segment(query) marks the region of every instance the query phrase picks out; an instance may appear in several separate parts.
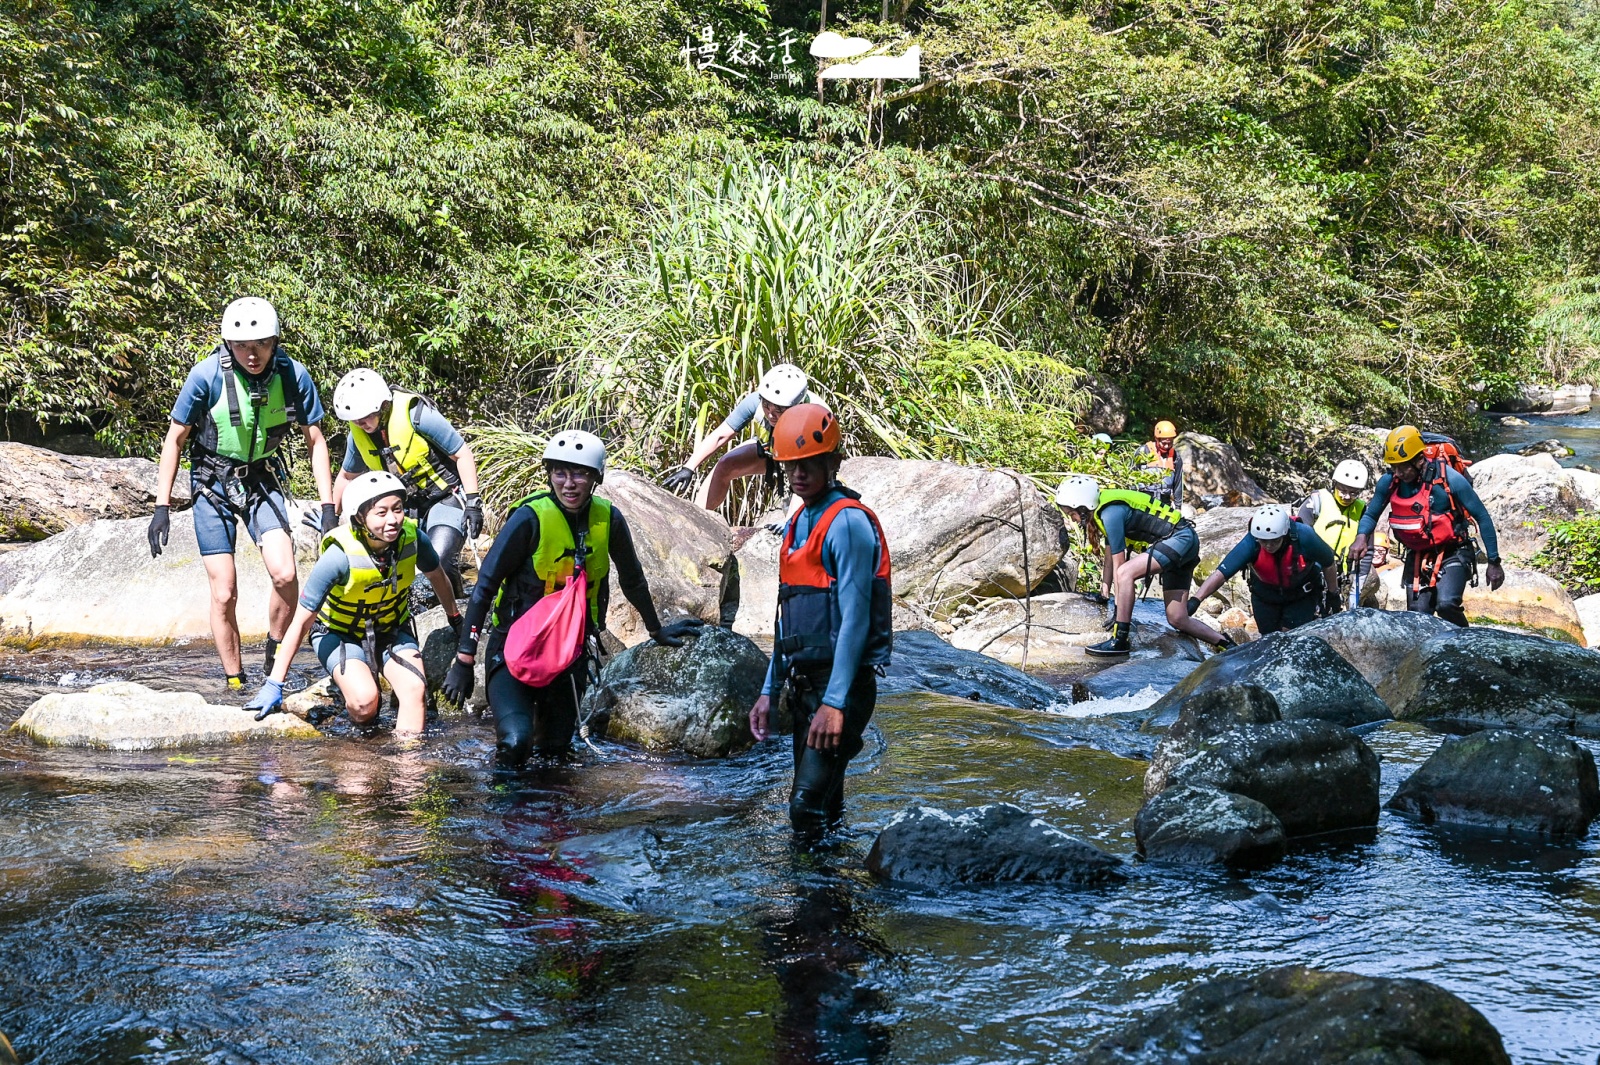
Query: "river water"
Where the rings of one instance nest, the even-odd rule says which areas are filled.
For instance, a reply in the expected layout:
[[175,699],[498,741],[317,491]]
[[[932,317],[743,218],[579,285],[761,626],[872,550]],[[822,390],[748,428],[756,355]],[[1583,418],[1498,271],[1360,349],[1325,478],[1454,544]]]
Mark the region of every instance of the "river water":
[[[925,696],[886,699],[850,782],[851,833],[825,854],[794,854],[786,826],[787,755],[779,743],[734,760],[694,764],[605,745],[571,763],[500,777],[487,771],[493,728],[471,719],[447,720],[410,745],[338,728],[331,740],[148,754],[46,749],[0,732],[0,1025],[26,1062],[516,1062],[564,1057],[590,1062],[1059,1062],[1144,1009],[1208,978],[1287,963],[1425,978],[1460,994],[1490,1017],[1518,1062],[1594,1062],[1600,1050],[1600,871],[1595,840],[1567,849],[1452,837],[1388,815],[1370,839],[1304,846],[1271,870],[1247,874],[1130,864],[1126,883],[1091,891],[1022,885],[939,891],[877,884],[862,868],[875,829],[913,802],[956,808],[1007,799],[1129,858],[1143,764],[1071,745],[1067,719]],[[0,724],[8,724],[41,692],[113,678],[190,689],[214,684],[209,647],[156,656],[136,651],[17,656],[0,661]],[[1390,725],[1368,737],[1383,759],[1385,797],[1439,741],[1417,726]]]
[[1583,414],[1556,416],[1523,416],[1531,424],[1524,426],[1507,425],[1502,421],[1492,426],[1488,437],[1498,450],[1514,451],[1527,444],[1553,438],[1559,439],[1576,453],[1558,460],[1565,466],[1584,464],[1600,469],[1600,409]]

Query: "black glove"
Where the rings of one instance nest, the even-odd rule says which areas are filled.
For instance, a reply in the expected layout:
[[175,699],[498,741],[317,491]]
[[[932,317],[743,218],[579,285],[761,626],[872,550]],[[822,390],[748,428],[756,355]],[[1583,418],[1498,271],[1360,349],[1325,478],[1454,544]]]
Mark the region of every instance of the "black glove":
[[475,539],[482,533],[484,520],[480,493],[465,493],[464,498],[464,531],[467,539]]
[[463,622],[463,616],[459,614],[452,616],[447,616],[446,621],[458,643],[461,635]]
[[787,531],[787,522],[775,522],[769,523],[763,526],[765,530],[781,538],[785,536]]
[[159,557],[169,540],[170,528],[169,506],[164,504],[156,506],[147,531],[147,535],[152,558]]
[[697,635],[697,630],[706,623],[698,617],[686,617],[664,625],[651,635],[653,640],[659,645],[673,647],[681,646],[687,636]]
[[1188,616],[1193,617],[1198,610],[1202,601],[1197,597],[1191,596],[1187,599],[1186,608]]
[[661,485],[668,490],[676,492],[681,489],[691,487],[695,479],[695,472],[686,465],[666,477]]
[[440,689],[445,699],[463,708],[473,692],[475,683],[474,666],[459,660],[459,656],[451,666]]
[[322,503],[319,511],[307,511],[303,517],[302,524],[320,535],[329,532],[337,525],[338,519],[335,505],[331,503]]
[[1330,616],[1340,611],[1342,602],[1342,595],[1338,588],[1326,590],[1324,600],[1324,616]]

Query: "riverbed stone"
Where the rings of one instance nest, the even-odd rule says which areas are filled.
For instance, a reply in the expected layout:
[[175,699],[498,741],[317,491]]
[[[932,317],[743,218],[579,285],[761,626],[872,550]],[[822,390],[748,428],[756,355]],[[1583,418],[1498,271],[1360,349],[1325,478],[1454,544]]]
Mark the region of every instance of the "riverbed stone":
[[1066,695],[1012,667],[976,652],[956,648],[930,631],[896,631],[891,661],[878,687],[881,694],[896,694],[914,691],[927,691],[990,704],[1026,709],[1045,710],[1070,702]]
[[[716,626],[705,626],[678,647],[668,647],[649,642],[630,647],[613,657],[602,670],[599,681],[584,695],[583,712],[604,723],[606,737],[655,751],[681,752],[700,758],[726,757],[748,749],[755,742],[748,728],[748,712],[762,692],[769,658],[749,639]],[[775,731],[782,731],[782,723],[774,722]]]
[[1086,676],[1078,682],[1083,698],[1110,699],[1134,694],[1149,688],[1165,694],[1203,664],[1197,660],[1173,657],[1131,660]]
[[1206,689],[1195,693],[1183,702],[1177,718],[1158,744],[1145,777],[1144,787],[1146,798],[1155,796],[1168,786],[1168,779],[1174,768],[1199,752],[1203,741],[1211,740],[1240,725],[1269,723],[1282,720],[1276,699],[1267,689],[1248,683],[1235,683]]
[[[1078,593],[1063,592],[1035,595],[1026,603],[1011,599],[991,599],[980,602],[975,612],[961,620],[948,639],[954,647],[978,652],[1011,665],[1023,666],[1026,633],[1026,665],[1042,669],[1093,664],[1097,661],[1085,655],[1084,647],[1103,642],[1110,636],[1104,625],[1108,608]],[[1161,657],[1182,657],[1197,661],[1201,658],[1193,640],[1180,634],[1163,621],[1158,622],[1135,616],[1132,628],[1132,642],[1136,652],[1151,652]]]
[[[147,459],[71,455],[16,442],[0,441],[0,541],[42,540],[74,526],[98,519],[148,518],[153,512],[158,478],[157,464]],[[187,475],[183,475],[173,485],[172,504],[176,510],[187,506],[191,500]]]
[[241,708],[208,704],[199,693],[158,691],[129,681],[97,685],[80,692],[50,693],[35,701],[11,728],[45,745],[102,748],[127,751],[190,747],[246,741],[291,738],[319,738],[322,734],[299,718],[289,714],[273,714],[261,722]]
[[1202,506],[1205,497],[1220,497],[1225,507],[1257,506],[1268,501],[1267,494],[1245,470],[1235,449],[1228,443],[1198,432],[1184,432],[1175,440],[1175,447],[1183,462],[1184,501]]
[[1581,838],[1600,811],[1600,783],[1593,754],[1570,738],[1553,732],[1489,730],[1446,742],[1402,784],[1387,805],[1390,809],[1432,823],[1476,826],[1502,833],[1560,841]]
[[1394,711],[1396,719],[1472,729],[1486,728],[1543,729],[1600,737],[1600,654],[1562,642],[1530,634],[1474,627],[1431,638],[1410,652],[1378,686],[1379,693]]
[[[414,616],[413,621],[421,652],[429,692],[437,692],[456,659],[458,648],[458,639],[448,625],[446,612],[440,605]],[[480,652],[474,660],[474,689],[465,707],[457,708],[440,699],[436,699],[436,709],[446,716],[463,709],[480,715],[487,707],[485,656]]]
[[1320,639],[1360,672],[1369,683],[1375,686],[1392,672],[1399,663],[1418,646],[1429,638],[1458,631],[1452,624],[1436,617],[1406,610],[1388,611],[1363,607],[1355,610],[1346,610],[1300,627],[1295,632]]
[[1184,786],[1169,789],[1145,802],[1134,821],[1138,854],[1150,860],[1200,864],[1267,865],[1283,855],[1287,837],[1281,822],[1264,804],[1244,796],[1208,787]]
[[1498,454],[1474,463],[1470,470],[1475,490],[1494,523],[1501,555],[1506,560],[1527,561],[1546,544],[1549,523],[1570,519],[1586,507],[1585,492],[1572,471],[1566,470],[1549,454],[1520,455]]
[[886,879],[932,885],[963,883],[1045,882],[1087,886],[1120,878],[1120,860],[1009,803],[996,803],[953,814],[926,806],[899,812],[878,836],[865,863],[873,874]]
[[[1482,577],[1478,587],[1467,587],[1463,599],[1463,608],[1471,624],[1500,626],[1533,633],[1586,647],[1582,621],[1570,596],[1558,582],[1546,575],[1532,570],[1508,565],[1505,569],[1506,580],[1500,589],[1493,591]],[[1407,609],[1402,567],[1397,566],[1380,572],[1376,605],[1396,614]]]
[[1263,1065],[1270,1063],[1320,1065],[1511,1065],[1500,1036],[1480,1012],[1453,994],[1423,980],[1368,976],[1290,966],[1246,976],[1209,981],[1185,992],[1173,1004],[1157,1008],[1121,1030],[1096,1042],[1077,1062],[1081,1065]]
[[1600,594],[1592,594],[1575,599],[1573,603],[1583,629],[1585,646],[1592,649],[1600,649]]
[[1503,412],[1515,414],[1531,414],[1544,416],[1586,413],[1589,409],[1592,401],[1593,386],[1586,383],[1571,383],[1558,386],[1535,384],[1524,384],[1518,395],[1500,401],[1487,408],[1493,412]]

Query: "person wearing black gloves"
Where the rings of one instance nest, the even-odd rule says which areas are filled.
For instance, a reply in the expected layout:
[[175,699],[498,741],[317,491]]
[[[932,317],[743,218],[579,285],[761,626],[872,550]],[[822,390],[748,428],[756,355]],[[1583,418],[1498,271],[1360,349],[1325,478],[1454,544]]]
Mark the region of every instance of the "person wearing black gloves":
[[573,573],[575,548],[581,536],[585,545],[591,631],[603,629],[609,596],[609,575],[614,562],[622,591],[656,642],[675,647],[704,622],[694,617],[661,625],[625,519],[616,505],[593,494],[605,475],[605,445],[598,437],[583,431],[565,431],[551,438],[543,454],[551,488],[528,496],[515,505],[482,564],[466,614],[457,654],[441,689],[445,699],[464,705],[474,686],[473,668],[480,634],[488,621],[486,680],[488,703],[495,716],[498,763],[510,769],[521,765],[533,750],[544,756],[568,752],[590,668],[587,652],[545,687],[535,688],[515,678],[504,660],[505,637],[512,624],[539,599],[562,588]]
[[245,683],[237,616],[237,577],[234,557],[238,522],[242,520],[259,549],[274,588],[268,604],[268,635],[263,670],[272,673],[277,648],[295,611],[298,583],[281,445],[297,429],[305,440],[319,497],[321,531],[330,532],[336,523],[327,444],[320,427],[323,411],[317,390],[304,366],[287,355],[279,344],[279,321],[274,307],[264,299],[248,297],[233,301],[223,312],[220,346],[191,370],[175,403],[160,457],[155,511],[147,531],[152,557],[158,557],[169,542],[171,493],[185,444],[189,450],[194,527],[211,592],[210,620],[213,637],[230,689],[242,689]]

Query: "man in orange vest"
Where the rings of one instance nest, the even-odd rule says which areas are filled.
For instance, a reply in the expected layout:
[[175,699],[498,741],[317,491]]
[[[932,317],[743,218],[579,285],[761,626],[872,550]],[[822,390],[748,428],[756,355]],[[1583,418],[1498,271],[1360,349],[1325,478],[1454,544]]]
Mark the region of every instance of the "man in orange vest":
[[1181,507],[1183,500],[1183,468],[1182,459],[1175,449],[1175,439],[1178,434],[1174,424],[1167,419],[1156,423],[1153,433],[1154,439],[1144,445],[1137,454],[1143,461],[1142,469],[1156,476],[1158,480],[1147,491],[1158,499],[1175,507]]
[[773,652],[763,692],[750,711],[750,730],[758,742],[768,738],[771,705],[774,699],[792,715],[795,775],[789,814],[796,835],[811,842],[842,821],[844,776],[849,762],[863,747],[863,734],[875,707],[878,670],[889,661],[892,642],[889,549],[875,514],[859,502],[859,495],[838,483],[841,435],[836,417],[822,404],[800,404],[782,413],[774,428],[772,449],[802,507],[788,521],[779,556],[779,605]]

